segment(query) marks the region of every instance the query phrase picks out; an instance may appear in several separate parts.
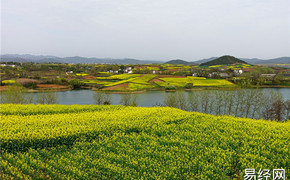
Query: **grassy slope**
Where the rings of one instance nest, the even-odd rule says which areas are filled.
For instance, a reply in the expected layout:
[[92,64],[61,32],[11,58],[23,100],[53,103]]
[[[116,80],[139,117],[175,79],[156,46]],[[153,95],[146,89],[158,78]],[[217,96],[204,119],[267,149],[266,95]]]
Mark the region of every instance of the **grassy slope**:
[[204,63],[200,64],[200,66],[206,66],[221,65],[227,65],[236,63],[245,64],[249,64],[247,63],[246,62],[232,56],[223,56],[221,57],[220,57],[211,61]]
[[187,112],[172,108],[166,108],[158,107],[150,108],[115,106],[77,105],[70,106],[59,105],[1,105],[1,145],[3,153],[2,165],[4,174],[2,174],[4,178],[15,177],[30,179],[42,178],[63,179],[95,179],[114,178],[118,179],[129,178],[137,179],[142,177],[147,178],[178,179],[226,179],[232,176],[243,176],[244,169],[248,168],[265,169],[284,168],[289,167],[289,151],[288,147],[290,122],[280,123],[267,121],[238,118],[227,116],[215,116],[192,112]]
[[[173,85],[177,87],[184,88],[185,85],[189,83],[193,83],[194,86],[199,87],[235,87],[236,85],[226,80],[222,79],[207,79],[203,77],[192,77],[190,76],[182,78],[174,78],[174,76],[170,77],[162,78],[157,78],[161,82],[150,83],[149,81],[156,77],[158,75],[152,74],[142,74],[144,75],[136,74],[121,74],[119,75],[115,75],[108,77],[99,77],[98,80],[85,80],[82,82],[89,84],[102,84],[106,87],[102,90],[111,90],[111,87],[114,87],[114,91],[137,91],[147,89],[151,89],[163,87],[170,85]],[[127,84],[129,85],[125,87],[121,86],[119,86],[123,84]],[[111,82],[111,80],[118,80],[120,81]]]

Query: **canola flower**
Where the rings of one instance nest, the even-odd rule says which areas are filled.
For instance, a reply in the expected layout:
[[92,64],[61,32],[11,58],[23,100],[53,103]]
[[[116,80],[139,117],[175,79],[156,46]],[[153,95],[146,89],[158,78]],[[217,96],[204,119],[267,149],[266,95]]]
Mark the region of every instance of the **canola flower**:
[[243,177],[244,169],[249,168],[277,168],[286,169],[289,165],[289,122],[280,123],[272,121],[258,120],[228,116],[216,116],[193,112],[188,112],[173,108],[165,107],[154,107],[150,108],[140,107],[92,105],[28,105],[4,104],[0,106],[1,120],[1,144],[2,158],[1,162],[3,179],[122,179],[227,179]]

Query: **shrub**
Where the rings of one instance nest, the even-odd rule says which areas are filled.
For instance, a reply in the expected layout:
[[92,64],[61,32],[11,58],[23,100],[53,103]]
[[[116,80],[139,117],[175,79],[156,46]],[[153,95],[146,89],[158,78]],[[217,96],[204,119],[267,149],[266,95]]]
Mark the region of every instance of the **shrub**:
[[72,89],[80,88],[83,84],[84,86],[84,83],[83,83],[77,79],[73,79],[69,81],[69,85],[70,84]]
[[165,86],[165,90],[176,90],[176,87],[172,85],[168,85],[170,86]]
[[192,89],[193,87],[193,83],[189,83],[185,85],[185,88],[188,89]]
[[28,82],[26,83],[25,83],[22,85],[26,88],[32,89],[36,89],[37,85],[37,83],[35,82]]

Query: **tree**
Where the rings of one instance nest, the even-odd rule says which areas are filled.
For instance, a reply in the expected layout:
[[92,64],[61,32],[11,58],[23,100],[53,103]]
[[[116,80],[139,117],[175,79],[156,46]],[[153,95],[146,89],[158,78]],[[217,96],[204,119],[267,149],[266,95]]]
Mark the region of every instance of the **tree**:
[[108,105],[112,104],[112,95],[109,93],[105,93],[104,98],[104,105]]
[[125,93],[127,94],[122,94],[120,101],[120,104],[122,104],[126,106],[132,105],[130,106],[137,106],[137,95],[135,94]]
[[187,104],[186,100],[185,93],[184,91],[178,91],[175,93],[177,97],[176,98],[177,102],[177,106],[179,109],[186,110],[187,108]]
[[178,104],[176,98],[175,93],[171,92],[167,93],[166,92],[164,99],[164,105],[170,107],[178,107]]
[[112,100],[112,97],[110,93],[96,92],[95,92],[93,96],[94,99],[96,104],[100,105],[102,104],[106,105],[110,105]]
[[77,79],[73,79],[69,81],[69,85],[70,84],[72,89],[80,88],[83,84],[82,82]]
[[263,115],[264,119],[275,120],[281,121],[282,120],[285,113],[285,105],[282,99],[282,94],[279,92],[277,92],[271,91],[269,95],[267,97],[265,102],[264,107]]
[[93,96],[94,99],[96,104],[100,105],[104,103],[104,93],[100,92],[95,92]]
[[23,104],[32,103],[32,96],[26,95],[25,93],[26,91],[22,86],[18,85],[11,85],[10,87],[9,85],[6,92],[1,92],[1,103],[6,103],[19,104]]
[[58,100],[56,92],[44,92],[42,93],[38,93],[36,102],[40,104],[56,104],[57,102],[57,98]]
[[284,102],[280,99],[279,99],[275,101],[271,104],[271,108],[269,109],[270,119],[273,120],[282,121],[285,114],[285,106]]
[[185,89],[192,89],[194,87],[193,84],[194,83],[189,83],[185,85]]
[[273,80],[272,83],[273,81],[273,85],[280,85],[283,79],[280,75],[276,75]]
[[286,100],[288,101],[285,101],[285,105],[286,115],[286,119],[290,119],[290,100]]
[[200,102],[200,93],[198,92],[190,92],[188,95],[188,103],[190,107],[191,111],[198,111],[198,109]]
[[37,83],[35,82],[26,82],[28,83],[24,83],[23,86],[30,89],[36,89],[37,85]]

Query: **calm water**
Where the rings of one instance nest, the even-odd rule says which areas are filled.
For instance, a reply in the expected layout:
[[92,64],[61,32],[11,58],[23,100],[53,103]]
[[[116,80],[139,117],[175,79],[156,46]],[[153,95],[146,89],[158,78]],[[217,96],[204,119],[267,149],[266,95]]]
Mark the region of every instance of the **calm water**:
[[[58,103],[60,104],[64,104],[68,105],[73,104],[95,104],[93,96],[94,95],[94,91],[88,90],[75,90],[71,91],[68,91],[56,92],[58,96]],[[167,92],[161,91],[149,91],[141,94],[137,94],[137,105],[140,106],[147,106],[147,107],[159,105],[163,103],[164,97]],[[274,91],[278,91],[282,94],[284,99],[286,100],[290,99],[290,88],[263,88],[263,91],[267,92]],[[112,104],[116,105],[119,104],[121,98],[121,94],[112,94]],[[36,97],[38,93],[33,93],[36,100]],[[188,94],[188,92],[185,93]]]

